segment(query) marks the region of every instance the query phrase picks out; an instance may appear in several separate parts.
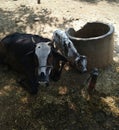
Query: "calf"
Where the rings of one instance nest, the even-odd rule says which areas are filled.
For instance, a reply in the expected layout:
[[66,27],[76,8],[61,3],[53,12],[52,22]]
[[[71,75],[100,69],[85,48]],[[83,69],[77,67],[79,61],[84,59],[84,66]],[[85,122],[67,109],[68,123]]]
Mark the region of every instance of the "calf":
[[68,37],[64,31],[60,30],[56,30],[53,34],[53,39],[54,45],[58,51],[58,49],[59,49],[63,55],[67,56],[69,59],[73,59],[74,61],[74,63],[77,69],[78,69],[82,72],[88,71],[87,70],[86,65],[87,67],[87,61],[86,56],[80,55],[77,51],[77,50],[74,46],[72,42]]
[[[34,94],[37,93],[38,89],[38,84],[47,86],[49,83],[49,77],[50,77],[55,81],[60,79],[61,72],[60,70],[60,66],[57,68],[58,63],[59,65],[61,61],[62,63],[62,65],[68,60],[63,56],[55,51],[55,50],[52,45],[50,40],[37,35],[27,34],[18,33],[14,33],[14,34],[9,35],[2,39],[0,43],[0,62],[4,63],[8,65],[13,69],[18,72],[20,72],[24,79],[20,82],[23,86],[25,83],[25,85],[29,86],[29,91]],[[58,77],[58,78],[55,77],[59,76]],[[56,60],[57,58],[57,62]]]

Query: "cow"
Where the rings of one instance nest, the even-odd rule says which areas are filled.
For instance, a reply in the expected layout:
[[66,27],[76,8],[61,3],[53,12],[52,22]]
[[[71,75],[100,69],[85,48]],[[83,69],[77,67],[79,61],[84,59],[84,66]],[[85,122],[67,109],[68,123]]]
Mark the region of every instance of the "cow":
[[57,50],[60,50],[61,53],[69,59],[72,59],[69,61],[74,62],[76,68],[81,72],[86,72],[87,70],[87,60],[86,56],[82,55],[79,54],[77,50],[73,44],[73,43],[68,37],[65,32],[66,31],[59,30],[59,29],[53,32],[53,39],[52,37],[53,43],[54,45]]
[[9,35],[8,35],[0,41],[0,63],[3,63],[8,65],[14,70],[18,72],[22,75],[22,79],[24,79],[19,82],[20,83],[24,86],[24,85],[27,86],[28,89],[31,94],[36,94],[38,91],[38,86],[44,85],[47,86],[49,85],[49,80],[51,79],[55,81],[59,80],[61,75],[62,70],[64,65],[67,60],[66,58],[56,51],[52,44],[50,39],[42,37],[42,36],[30,34],[20,33],[14,33]]

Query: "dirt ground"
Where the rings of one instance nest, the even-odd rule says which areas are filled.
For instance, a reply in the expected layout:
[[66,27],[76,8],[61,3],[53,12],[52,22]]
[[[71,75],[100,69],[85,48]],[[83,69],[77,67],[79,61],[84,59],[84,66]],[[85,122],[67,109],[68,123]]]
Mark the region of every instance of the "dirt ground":
[[119,13],[119,0],[103,0],[105,1],[97,0],[41,0],[41,4],[37,4],[37,0],[0,0],[0,39],[1,39],[8,34],[14,32],[23,32],[36,34],[52,38],[52,34],[57,28],[64,29],[64,30],[69,27],[73,27],[76,31],[86,23],[92,21],[99,21],[111,24],[115,27],[114,44],[114,50],[113,63],[104,69],[100,69],[100,74],[96,86],[96,90],[93,94],[89,101],[81,94],[82,82],[86,79],[88,74],[82,74],[72,69],[69,71],[64,70],[62,74],[61,80],[57,82],[51,82],[50,86],[46,88],[41,86],[37,95],[33,96],[26,91],[17,83],[18,75],[14,72],[10,70],[5,66],[0,65],[0,130],[119,130],[119,63]]

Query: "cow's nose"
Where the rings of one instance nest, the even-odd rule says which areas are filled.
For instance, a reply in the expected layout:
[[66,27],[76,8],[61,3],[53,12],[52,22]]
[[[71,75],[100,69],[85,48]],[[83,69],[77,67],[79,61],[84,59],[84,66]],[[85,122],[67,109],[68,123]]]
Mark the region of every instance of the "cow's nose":
[[39,85],[44,86],[48,86],[49,85],[49,81],[48,83],[46,76],[42,71],[39,77],[38,76],[38,81]]
[[38,80],[42,82],[46,81],[46,74],[45,76],[44,72],[40,72],[42,73],[38,76]]

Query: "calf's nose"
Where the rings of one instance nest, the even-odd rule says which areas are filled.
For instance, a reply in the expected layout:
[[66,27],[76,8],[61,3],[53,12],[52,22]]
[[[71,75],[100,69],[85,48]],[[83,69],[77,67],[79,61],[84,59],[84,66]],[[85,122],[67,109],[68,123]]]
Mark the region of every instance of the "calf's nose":
[[82,74],[83,73],[87,72],[87,68],[83,68],[82,70]]

